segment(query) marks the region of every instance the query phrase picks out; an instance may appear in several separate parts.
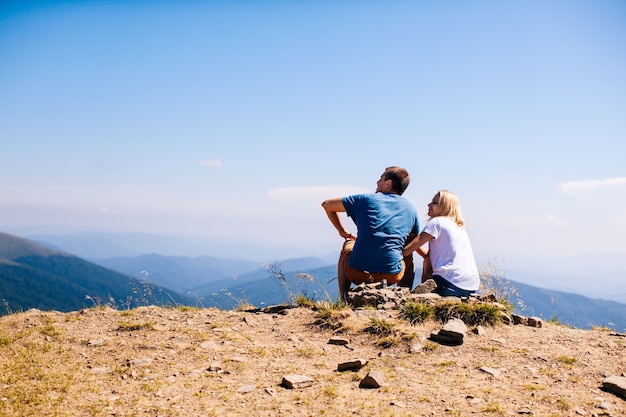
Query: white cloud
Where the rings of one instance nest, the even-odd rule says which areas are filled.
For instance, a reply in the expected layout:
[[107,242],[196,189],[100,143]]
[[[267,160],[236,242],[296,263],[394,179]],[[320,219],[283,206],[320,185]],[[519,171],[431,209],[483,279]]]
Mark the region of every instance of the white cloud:
[[579,191],[591,191],[596,190],[602,188],[622,185],[626,184],[626,177],[620,177],[618,178],[612,178],[601,180],[590,180],[574,182],[565,182],[559,184],[560,191],[565,194],[572,195]]
[[223,166],[223,161],[219,160],[204,160],[200,162],[201,165],[209,167],[214,167],[218,168]]
[[108,208],[103,207],[98,210],[98,212],[106,215],[110,214],[115,215],[120,214],[120,212],[115,210],[112,210]]
[[562,228],[567,227],[568,223],[565,219],[552,215],[546,215],[545,217],[549,222],[553,224],[557,227]]
[[271,189],[267,191],[268,196],[272,199],[285,203],[294,203],[306,201],[308,203],[312,201],[316,201],[320,203],[326,199],[345,196],[355,194],[374,192],[372,190],[351,186],[309,186],[307,187],[287,187]]

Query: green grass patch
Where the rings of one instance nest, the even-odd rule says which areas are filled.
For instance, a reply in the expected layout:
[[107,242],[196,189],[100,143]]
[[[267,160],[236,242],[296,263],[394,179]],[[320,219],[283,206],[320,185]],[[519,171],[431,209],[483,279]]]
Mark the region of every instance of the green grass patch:
[[150,322],[142,323],[135,323],[121,322],[118,326],[117,330],[120,331],[131,331],[150,330],[154,330],[154,323]]
[[372,335],[381,336],[388,336],[392,334],[393,330],[394,324],[385,320],[375,318],[371,318],[368,326],[364,328],[364,332]]
[[433,306],[426,302],[417,301],[413,299],[408,299],[403,305],[401,309],[399,314],[400,318],[404,319],[412,324],[422,323],[428,320],[433,318],[435,314],[435,310]]
[[444,322],[452,318],[459,318],[466,324],[470,326],[481,325],[494,325],[501,322],[501,315],[499,307],[490,303],[477,302],[473,303],[453,302],[442,302],[434,306],[436,318]]

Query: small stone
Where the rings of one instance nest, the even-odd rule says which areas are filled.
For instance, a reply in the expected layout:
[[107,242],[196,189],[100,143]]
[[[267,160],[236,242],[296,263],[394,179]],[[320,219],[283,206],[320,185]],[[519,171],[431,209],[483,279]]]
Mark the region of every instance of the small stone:
[[200,348],[207,350],[218,350],[219,348],[219,347],[216,342],[210,341],[206,341],[200,344]]
[[331,337],[328,343],[328,344],[337,345],[347,345],[349,342],[349,340],[341,337],[336,336],[332,336],[334,337]]
[[375,370],[371,370],[366,376],[359,384],[359,388],[379,388],[384,385],[385,381],[384,374],[380,371]]
[[128,366],[146,366],[152,363],[154,359],[150,358],[137,358],[139,359],[129,360],[128,362]]
[[209,371],[216,372],[221,371],[223,368],[221,363],[219,362],[215,362],[211,364],[207,370]]
[[626,399],[626,377],[618,376],[611,376],[603,380],[602,385],[604,389],[615,394],[620,396]]
[[437,290],[437,286],[436,282],[432,279],[428,279],[423,283],[420,284],[414,288],[411,292],[413,294],[422,294],[433,293]]
[[414,294],[412,292],[408,298],[420,301],[437,300],[442,298],[439,294],[435,293],[430,293]]
[[91,347],[99,347],[104,345],[104,339],[92,339],[87,342],[87,345]]
[[252,316],[245,316],[243,320],[248,326],[252,327],[256,327],[259,323],[258,319],[256,317]]
[[409,353],[415,354],[416,353],[422,352],[424,348],[424,345],[422,344],[416,343],[409,346]]
[[242,394],[248,393],[256,389],[256,386],[252,385],[244,385],[237,389],[238,394],[239,393],[243,393]]
[[360,369],[366,365],[367,365],[368,361],[364,359],[358,359],[346,362],[345,362],[338,364],[337,369],[337,371],[342,372],[344,371],[351,370],[355,371]]
[[512,315],[511,313],[511,317],[514,325],[526,325],[528,322],[528,318],[527,318],[524,316],[517,314],[513,313]]
[[542,328],[542,319],[538,317],[529,317],[528,320],[527,325],[531,327]]
[[501,375],[501,371],[497,369],[484,366],[483,366],[479,368],[482,372],[488,373],[497,378],[498,377]]
[[314,381],[311,377],[308,376],[291,374],[283,377],[282,381],[282,385],[286,388],[291,389],[296,389],[308,387],[313,385]]
[[463,343],[464,337],[467,331],[467,327],[463,321],[457,318],[453,318],[448,321],[438,333],[431,333],[431,339],[438,342],[445,344],[455,345],[459,345]]

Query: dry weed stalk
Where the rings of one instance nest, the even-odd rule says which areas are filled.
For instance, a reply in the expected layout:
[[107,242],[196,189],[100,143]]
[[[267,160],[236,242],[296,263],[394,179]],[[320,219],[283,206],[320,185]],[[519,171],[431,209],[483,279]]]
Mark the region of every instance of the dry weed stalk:
[[487,260],[481,267],[479,271],[480,279],[480,292],[483,294],[493,294],[500,303],[513,305],[516,304],[523,312],[527,307],[522,298],[518,288],[506,277],[504,266],[504,260],[490,256]]

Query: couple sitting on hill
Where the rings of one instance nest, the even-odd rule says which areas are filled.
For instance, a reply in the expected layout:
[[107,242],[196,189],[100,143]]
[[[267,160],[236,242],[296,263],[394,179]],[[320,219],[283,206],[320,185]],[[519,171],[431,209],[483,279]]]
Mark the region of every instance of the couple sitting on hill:
[[[437,293],[443,296],[467,296],[479,290],[479,275],[468,236],[465,230],[458,197],[447,190],[438,191],[428,206],[429,221],[420,233],[417,212],[411,203],[402,196],[410,181],[409,173],[403,168],[394,166],[385,169],[377,183],[376,193],[370,194],[360,194],[326,200],[322,204],[332,224],[345,240],[338,263],[338,282],[340,299],[344,300],[352,283],[357,284],[384,281],[411,289],[414,281],[413,251],[417,252],[423,259],[422,283],[431,277],[437,284]],[[357,230],[356,236],[347,231],[338,215],[343,211],[355,222]]]

